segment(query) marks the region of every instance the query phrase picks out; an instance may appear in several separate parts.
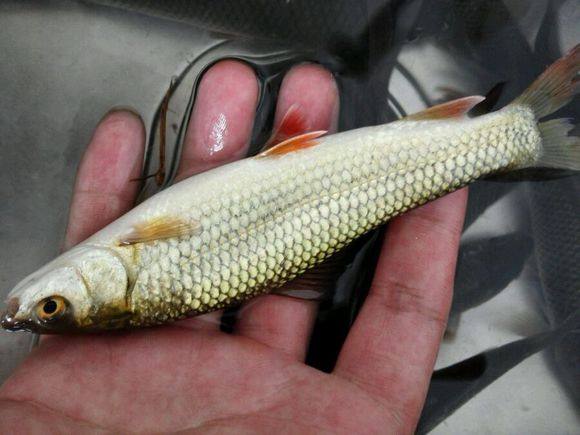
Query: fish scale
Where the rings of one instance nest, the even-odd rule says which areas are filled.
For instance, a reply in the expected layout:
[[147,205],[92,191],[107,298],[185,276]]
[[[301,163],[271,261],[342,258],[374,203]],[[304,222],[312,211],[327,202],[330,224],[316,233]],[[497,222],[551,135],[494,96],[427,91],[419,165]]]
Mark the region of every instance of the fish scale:
[[[230,306],[280,286],[321,262],[357,238],[405,211],[457,189],[478,177],[498,170],[526,164],[536,157],[540,137],[531,111],[523,108],[512,109],[486,118],[460,122],[408,121],[385,126],[367,128],[354,134],[347,132],[324,139],[315,147],[279,157],[256,158],[241,162],[209,203],[193,206],[188,216],[202,223],[201,232],[193,236],[161,240],[128,248],[138,250],[136,277],[130,299],[134,316],[132,325],[147,325],[199,314]],[[205,196],[193,188],[190,195]],[[207,186],[216,186],[211,179]]]

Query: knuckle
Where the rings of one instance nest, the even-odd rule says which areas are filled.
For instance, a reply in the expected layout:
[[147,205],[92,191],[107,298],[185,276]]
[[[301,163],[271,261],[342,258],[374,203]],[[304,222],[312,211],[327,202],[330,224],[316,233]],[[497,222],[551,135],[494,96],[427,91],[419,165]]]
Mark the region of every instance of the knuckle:
[[385,311],[400,314],[408,314],[419,318],[424,321],[435,324],[439,327],[445,327],[447,322],[447,310],[436,304],[424,295],[431,294],[422,286],[411,285],[395,278],[389,278],[384,280],[375,281],[371,288],[371,293],[379,304],[383,307]]

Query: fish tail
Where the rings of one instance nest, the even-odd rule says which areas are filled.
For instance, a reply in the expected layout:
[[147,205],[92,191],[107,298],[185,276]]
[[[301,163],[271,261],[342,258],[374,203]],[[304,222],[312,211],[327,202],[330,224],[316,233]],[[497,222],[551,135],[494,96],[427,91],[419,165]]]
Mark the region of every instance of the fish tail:
[[[547,68],[545,72],[537,78],[527,90],[511,104],[531,108],[537,120],[538,120],[555,112],[569,103],[580,90],[580,44],[578,44],[566,55]],[[540,155],[536,162],[536,166],[543,167],[580,170],[580,138],[567,135],[575,127],[569,119],[555,119],[538,123],[538,127],[541,137],[541,150]]]
[[571,170],[580,171],[580,137],[574,136],[569,136],[568,132],[575,128],[569,119],[560,118],[539,123],[538,127],[540,131],[542,143],[542,147],[540,156],[537,161],[536,165],[541,167],[567,169]]
[[580,44],[577,44],[569,53],[558,60],[549,67],[525,90],[523,94],[516,99],[512,104],[526,106],[532,109],[537,119],[542,118],[554,112],[569,103],[580,88],[580,81],[578,75],[580,71]]

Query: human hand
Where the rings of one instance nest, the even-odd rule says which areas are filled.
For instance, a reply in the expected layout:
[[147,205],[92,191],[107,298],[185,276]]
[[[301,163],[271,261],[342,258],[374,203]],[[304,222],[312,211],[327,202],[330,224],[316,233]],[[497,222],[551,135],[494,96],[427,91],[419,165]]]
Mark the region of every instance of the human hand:
[[[411,212],[391,223],[383,246],[372,288],[347,338],[333,372],[328,375],[302,363],[316,312],[316,303],[274,295],[263,296],[246,304],[231,334],[221,333],[217,322],[192,319],[154,328],[96,335],[56,336],[44,340],[0,389],[0,433],[186,432],[191,433],[412,433],[419,418],[450,305],[453,276],[467,193],[463,189]],[[99,124],[80,166],[70,213],[66,247],[74,245],[130,209],[137,193],[136,183],[129,181],[140,176],[145,132],[139,119],[128,112],[113,112]],[[179,170],[178,179],[242,157],[247,150],[258,96],[257,78],[248,66],[234,61],[222,61],[210,69],[202,79]],[[336,126],[339,102],[337,88],[330,74],[316,65],[300,65],[287,74],[282,86],[277,107],[276,123],[293,104],[302,110],[310,130],[332,130]],[[215,126],[222,113],[227,121],[223,137],[215,134]]]

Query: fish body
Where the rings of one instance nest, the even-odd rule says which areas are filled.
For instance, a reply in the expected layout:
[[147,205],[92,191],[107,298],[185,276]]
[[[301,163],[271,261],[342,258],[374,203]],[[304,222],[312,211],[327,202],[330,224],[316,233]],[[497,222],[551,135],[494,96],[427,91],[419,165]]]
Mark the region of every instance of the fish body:
[[[573,95],[573,80],[580,64],[580,46],[544,74],[522,97],[500,111],[470,119],[463,115],[482,98],[470,97],[439,106],[386,125],[363,128],[323,137],[317,131],[287,140],[257,156],[245,159],[187,179],[157,194],[19,284],[9,296],[9,308],[2,325],[10,329],[33,329],[44,333],[75,329],[87,330],[154,325],[227,307],[267,292],[275,291],[324,262],[357,238],[402,213],[444,195],[486,175],[538,165],[580,168],[580,160],[573,139],[566,136],[568,122],[560,119],[539,124],[537,118],[567,103]],[[555,77],[562,82],[549,105],[539,96],[546,95],[546,83],[553,83]],[[569,65],[564,74],[556,66]]]
[[168,319],[203,313],[228,306],[278,287],[321,262],[360,236],[405,211],[448,193],[483,175],[531,162],[537,153],[540,137],[531,111],[513,109],[508,112],[463,122],[412,121],[350,131],[324,138],[315,146],[278,157],[255,158],[243,160],[180,183],[135,209],[124,218],[85,242],[99,246],[115,246],[116,241],[142,220],[176,216],[200,227],[191,237],[176,237],[114,248],[125,261],[135,282],[130,299],[131,311],[137,315],[130,322],[135,325],[164,322]]
[[109,245],[144,216],[179,216],[200,224],[199,232],[190,237],[173,238],[129,246],[122,257],[134,259],[130,265],[135,282],[131,296],[132,324],[149,324],[226,307],[280,286],[321,262],[360,236],[405,211],[450,192],[483,175],[531,162],[537,153],[540,138],[532,113],[520,110],[464,122],[413,122],[360,129],[323,138],[318,145],[279,157],[246,159],[187,181],[170,189],[132,212],[127,218],[86,242]]

